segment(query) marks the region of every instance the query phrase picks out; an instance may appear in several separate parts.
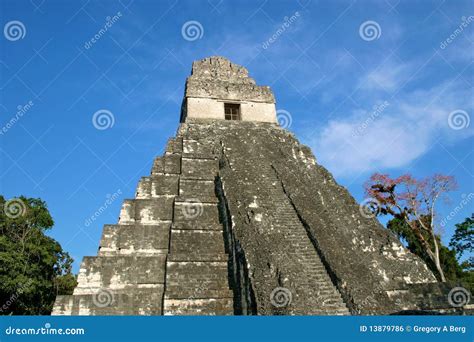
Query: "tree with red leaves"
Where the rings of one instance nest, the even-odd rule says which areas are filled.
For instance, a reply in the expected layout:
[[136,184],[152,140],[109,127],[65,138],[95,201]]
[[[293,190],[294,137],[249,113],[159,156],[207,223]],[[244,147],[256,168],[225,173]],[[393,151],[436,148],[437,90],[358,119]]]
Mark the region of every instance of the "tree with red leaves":
[[419,180],[408,174],[403,175],[397,178],[391,178],[385,174],[374,173],[365,185],[365,191],[368,196],[373,198],[377,202],[378,208],[378,214],[386,215],[388,214],[399,220],[405,224],[413,234],[417,241],[438,271],[440,280],[445,282],[446,280],[440,261],[440,242],[435,230],[436,205],[439,199],[443,198],[447,192],[454,190],[457,186],[454,177],[437,174],[423,179]]

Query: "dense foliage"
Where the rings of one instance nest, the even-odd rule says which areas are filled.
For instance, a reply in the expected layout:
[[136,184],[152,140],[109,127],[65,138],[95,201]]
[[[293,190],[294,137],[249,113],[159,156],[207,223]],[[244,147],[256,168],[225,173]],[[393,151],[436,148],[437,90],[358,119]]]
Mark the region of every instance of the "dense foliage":
[[39,199],[21,197],[7,201],[0,195],[0,314],[5,315],[13,314],[18,315],[43,315],[51,312],[56,295],[61,294],[71,294],[76,282],[75,278],[71,273],[71,266],[73,261],[69,255],[63,251],[59,243],[44,233],[53,227],[54,223],[45,203]]
[[[457,252],[458,249],[453,247],[453,242],[456,236],[460,235],[457,228],[450,245],[454,248],[449,248],[443,245],[439,235],[435,235],[438,241],[441,266],[447,281],[458,283],[469,289],[471,293],[474,293],[474,271],[472,267],[472,261],[459,262],[462,253]],[[387,228],[394,232],[398,236],[400,240],[404,242],[409,250],[423,259],[431,270],[436,274],[437,270],[431,259],[427,254],[411,228],[402,220],[398,218],[394,218],[387,223]],[[462,249],[463,252],[473,253],[471,244],[470,249]],[[461,240],[455,240],[463,246],[467,246],[462,238]],[[471,239],[473,232],[474,226],[471,224],[470,229]],[[426,235],[426,239],[432,244],[431,238]]]

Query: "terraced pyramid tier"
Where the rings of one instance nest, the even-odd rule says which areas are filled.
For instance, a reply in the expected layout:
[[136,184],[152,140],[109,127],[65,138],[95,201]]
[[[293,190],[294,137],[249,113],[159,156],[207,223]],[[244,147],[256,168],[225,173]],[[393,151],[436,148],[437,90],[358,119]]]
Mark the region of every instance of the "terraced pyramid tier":
[[65,315],[69,314],[218,315],[247,314],[272,315],[321,315],[382,314],[417,308],[416,304],[395,300],[394,293],[409,284],[435,282],[434,277],[421,260],[409,252],[375,220],[363,217],[356,202],[345,189],[337,184],[329,173],[317,163],[309,149],[298,142],[291,133],[273,123],[214,120],[189,120],[181,124],[176,137],[169,140],[165,154],[155,159],[150,176],[140,179],[134,199],[124,200],[118,224],[105,225],[97,257],[84,257],[79,274],[77,287],[72,296],[58,296],[53,314]]

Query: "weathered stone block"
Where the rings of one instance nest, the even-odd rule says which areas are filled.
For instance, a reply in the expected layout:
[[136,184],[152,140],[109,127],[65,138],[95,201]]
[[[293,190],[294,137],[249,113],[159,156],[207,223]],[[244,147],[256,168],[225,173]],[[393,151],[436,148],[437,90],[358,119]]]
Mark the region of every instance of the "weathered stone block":
[[161,174],[165,172],[165,167],[164,158],[162,157],[159,157],[155,158],[152,169],[152,175],[159,174]]
[[230,298],[225,298],[223,299],[165,299],[164,304],[164,315],[233,315],[233,300]]
[[[203,230],[208,229],[217,229],[219,222],[219,216],[218,209],[216,204],[189,201],[185,202],[175,202],[174,211],[174,217],[173,222],[175,227],[182,227],[182,229],[199,229]],[[223,229],[221,225],[219,229]]]
[[92,294],[85,294],[70,296],[58,296],[53,311],[52,315],[162,315],[163,285],[157,285],[156,287],[150,288],[144,288],[130,287],[125,290],[117,290],[101,289],[96,291]]
[[163,195],[178,195],[179,176],[175,175],[165,174],[167,175],[152,176],[151,193],[151,197],[157,197]]
[[200,159],[182,158],[182,174],[184,178],[213,180],[217,176],[218,168],[218,164],[217,160],[211,159]]
[[197,140],[183,140],[183,157],[194,158],[203,158],[214,159],[215,156],[213,152],[213,145],[205,144],[201,141]]
[[197,200],[203,203],[217,203],[217,198],[215,194],[215,185],[213,180],[204,180],[184,179],[180,179],[179,186],[179,194],[181,202],[187,199]]
[[120,213],[119,220],[118,220],[120,224],[131,224],[135,223],[135,203],[133,199],[125,199],[123,202],[122,207]]
[[181,172],[181,155],[177,154],[169,154],[164,156],[164,172],[168,174],[180,174]]
[[138,199],[142,199],[151,198],[152,181],[150,177],[142,177],[138,183],[135,197]]
[[170,253],[188,253],[192,255],[198,255],[204,253],[212,253],[216,254],[225,253],[224,246],[224,237],[223,232],[218,231],[186,230],[173,230],[171,232],[171,238]]
[[144,224],[151,224],[158,223],[164,220],[172,220],[173,212],[173,203],[174,199],[171,197],[163,196],[150,199],[139,199],[135,200],[135,221]]
[[84,257],[78,276],[78,285],[74,291],[74,295],[83,294],[88,294],[95,289],[102,289],[107,288],[113,290],[123,289],[135,284],[163,284],[165,279],[165,273],[166,255],[157,255],[150,257],[123,256],[97,257]]
[[227,284],[227,277],[228,273],[227,266],[227,262],[167,262],[167,284],[179,285],[180,280],[183,280],[183,287],[194,282],[214,282],[217,284]]
[[164,254],[168,253],[170,226],[169,222],[157,225],[142,225],[138,224],[132,225],[105,225],[103,231],[102,237],[99,249],[99,255],[107,256],[116,255],[145,255]]
[[173,154],[177,153],[179,154],[183,152],[183,141],[182,137],[175,137],[177,138],[173,138],[169,139],[166,148],[166,154]]
[[175,196],[178,195],[178,187],[179,175],[169,174],[161,174],[159,175],[153,175],[150,177],[142,177],[137,187],[136,196],[137,199],[147,199],[164,195],[171,195]]
[[229,260],[229,256],[226,254],[213,254],[206,252],[194,253],[190,253],[188,251],[181,253],[176,253],[174,252],[168,255],[167,261],[183,262],[187,261],[191,261],[195,262],[199,261],[206,262],[226,262]]

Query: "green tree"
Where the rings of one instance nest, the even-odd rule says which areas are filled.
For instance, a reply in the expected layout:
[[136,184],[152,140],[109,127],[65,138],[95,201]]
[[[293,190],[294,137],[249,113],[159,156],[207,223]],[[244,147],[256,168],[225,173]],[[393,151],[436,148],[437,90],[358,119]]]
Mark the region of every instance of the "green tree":
[[69,255],[63,251],[59,243],[44,233],[55,225],[45,203],[40,199],[21,197],[8,201],[0,194],[0,314],[33,315],[39,315],[50,314],[56,295],[61,294],[71,294],[76,283],[75,278],[71,273],[71,266],[73,261]]
[[474,213],[470,218],[466,218],[464,222],[455,225],[456,228],[449,245],[454,249],[460,258],[465,252],[472,253],[474,249]]
[[[416,233],[414,232],[413,227],[416,223],[415,221],[409,225],[402,218],[392,218],[387,224],[387,228],[392,231],[398,236],[400,240],[405,242],[409,250],[423,259],[429,268],[436,274],[439,270],[421,243]],[[446,280],[454,281],[458,279],[459,273],[463,271],[457,261],[455,251],[448,248],[442,244],[440,236],[436,233],[435,236],[439,249],[439,253],[440,265]],[[432,235],[427,232],[421,231],[426,242],[433,248],[434,244]],[[429,220],[429,217],[425,217],[424,220]]]
[[[472,269],[472,258],[460,264],[457,257],[457,252],[459,249],[446,247],[442,243],[439,235],[435,235],[438,241],[439,249],[440,264],[447,281],[458,283],[469,289],[471,293],[474,293],[474,272]],[[402,218],[394,218],[387,222],[387,228],[395,233],[400,240],[404,242],[409,250],[423,259],[429,268],[436,274],[437,270],[436,266],[426,252],[417,236],[412,229],[413,223],[409,226]],[[472,252],[472,246],[470,251],[466,240],[469,235],[465,234],[465,227],[456,229],[462,230],[464,233],[454,234],[450,244],[453,248],[452,241],[457,241],[465,248],[461,248],[462,251]],[[425,232],[424,237],[432,247],[431,235]],[[468,219],[464,222],[456,225],[456,227],[464,225]],[[465,238],[458,239],[461,235]]]

